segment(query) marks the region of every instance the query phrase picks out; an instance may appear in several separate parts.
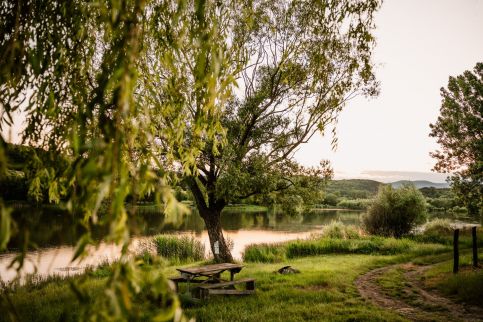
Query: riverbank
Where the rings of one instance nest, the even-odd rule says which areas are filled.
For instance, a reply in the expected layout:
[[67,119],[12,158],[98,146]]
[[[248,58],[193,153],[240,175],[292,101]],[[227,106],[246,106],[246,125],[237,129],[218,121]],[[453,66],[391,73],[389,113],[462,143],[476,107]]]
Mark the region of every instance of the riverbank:
[[[252,277],[256,279],[257,291],[256,295],[247,297],[213,297],[206,303],[196,306],[184,306],[184,313],[189,317],[193,317],[200,321],[308,321],[345,321],[349,320],[366,321],[405,321],[405,318],[391,310],[368,302],[359,293],[354,281],[361,275],[376,268],[417,259],[403,255],[393,256],[371,255],[325,255],[289,260],[282,265],[290,265],[300,270],[300,274],[282,275],[274,273],[282,264],[249,263],[239,274],[239,278]],[[65,321],[75,321],[80,317],[79,300],[70,289],[72,281],[91,297],[102,296],[102,290],[108,274],[108,270],[90,272],[88,276],[65,280],[52,279],[36,286],[32,285],[21,287],[8,295],[9,300],[16,309],[20,321],[53,321],[61,319]],[[425,261],[448,260],[451,255],[447,253],[425,257]],[[163,269],[168,276],[176,276],[175,265]],[[7,312],[7,304],[2,296],[1,312]],[[0,321],[8,321],[8,315],[0,314]],[[193,266],[202,264],[198,262],[187,266]]]
[[[369,321],[404,321],[405,317],[392,310],[371,302],[363,297],[357,288],[356,281],[362,275],[373,270],[391,265],[411,262],[413,265],[443,263],[431,276],[439,277],[446,273],[441,267],[446,268],[451,257],[451,247],[441,238],[437,244],[426,241],[412,241],[408,249],[401,249],[400,245],[409,245],[403,240],[382,239],[385,249],[394,251],[381,252],[379,248],[364,254],[342,254],[332,251],[314,256],[302,252],[296,257],[285,257],[278,263],[244,262],[245,267],[237,277],[252,277],[256,279],[257,294],[247,297],[213,297],[207,302],[200,305],[193,306],[186,302],[182,306],[187,317],[193,317],[200,321],[303,321],[346,320]],[[67,278],[58,278],[52,277],[42,281],[32,281],[22,286],[7,287],[1,294],[0,312],[15,311],[21,321],[52,321],[56,320],[73,321],[77,320],[81,313],[79,300],[72,291],[72,284],[93,299],[103,295],[104,284],[110,275],[109,266],[104,266],[79,276]],[[175,268],[183,266],[197,266],[205,262],[171,265],[163,268],[148,266],[147,269],[160,272],[169,277],[179,275]],[[399,276],[389,269],[385,286],[391,291],[392,285],[400,285]],[[273,272],[286,265],[290,265],[299,270],[300,274],[282,275]],[[312,249],[313,239],[307,241],[306,247],[299,241],[299,248]],[[462,249],[463,259],[461,263],[466,264],[467,250],[464,242]],[[470,275],[470,279],[475,286],[475,279],[481,283],[481,275],[476,276]],[[0,314],[0,321],[8,321],[8,314]],[[319,240],[351,240],[342,238],[323,238]],[[466,280],[466,275],[461,275],[460,280]],[[437,285],[444,287],[440,279]],[[318,248],[321,253],[325,248]]]

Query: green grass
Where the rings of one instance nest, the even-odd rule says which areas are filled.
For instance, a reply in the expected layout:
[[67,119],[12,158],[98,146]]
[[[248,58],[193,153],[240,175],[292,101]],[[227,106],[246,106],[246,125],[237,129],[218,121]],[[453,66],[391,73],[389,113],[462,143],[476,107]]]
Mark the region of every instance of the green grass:
[[[354,284],[354,280],[361,274],[378,267],[410,261],[425,263],[444,262],[428,272],[427,281],[434,281],[433,287],[447,289],[448,293],[467,290],[472,297],[481,296],[481,275],[467,277],[462,274],[454,281],[440,274],[446,274],[451,267],[447,261],[451,257],[450,247],[444,245],[424,244],[408,239],[399,239],[375,237],[364,237],[343,239],[320,237],[302,241],[295,241],[274,245],[256,245],[249,247],[245,255],[250,254],[255,259],[263,258],[264,263],[245,261],[243,270],[235,278],[252,277],[256,279],[256,295],[244,297],[230,297],[214,296],[204,303],[197,305],[185,305],[183,309],[187,317],[194,317],[199,321],[405,321],[400,316],[390,311],[375,306],[362,299]],[[57,278],[50,278],[39,283],[30,282],[23,286],[18,285],[5,288],[0,294],[0,312],[11,312],[14,306],[20,321],[76,321],[81,315],[81,305],[71,289],[71,283],[75,283],[83,291],[90,295],[91,301],[103,294],[104,284],[111,272],[107,264],[82,276],[67,279]],[[395,296],[410,296],[398,293],[404,286],[403,271],[395,269],[382,276],[379,282],[387,292],[393,292]],[[203,262],[192,262],[184,265],[178,264],[165,267],[149,266],[149,269],[162,270],[166,276],[178,276],[176,269],[182,266],[198,266]],[[300,270],[301,274],[283,275],[273,273],[286,264]],[[466,255],[467,250],[462,250],[462,264],[469,262]],[[0,314],[0,321],[9,321],[8,314]],[[174,241],[163,239],[161,245],[165,246]],[[186,291],[186,285],[182,285],[181,292]],[[432,256],[420,257],[428,254],[437,254]]]
[[[185,313],[191,317],[196,317],[197,321],[404,321],[401,317],[391,312],[367,304],[359,295],[354,285],[354,281],[357,276],[371,268],[387,261],[395,261],[397,257],[391,257],[360,255],[331,255],[289,260],[281,264],[268,264],[254,263],[248,264],[236,278],[251,277],[256,278],[256,295],[246,297],[212,297],[206,304],[186,309]],[[291,265],[300,270],[301,274],[283,275],[272,273],[284,265]]]
[[421,244],[409,239],[401,239],[377,237],[372,236],[370,237],[362,237],[350,239],[332,238],[323,237],[304,240],[298,240],[275,244],[263,244],[251,245],[246,248],[242,259],[247,262],[262,262],[266,263],[281,262],[287,259],[302,257],[330,254],[370,254],[389,255],[407,253],[419,256],[445,252],[451,250],[448,246],[437,244]]
[[[478,306],[483,308],[483,270],[481,267],[477,269],[472,269],[472,258],[469,252],[465,252],[460,258],[460,271],[456,274],[452,274],[453,264],[452,260],[442,262],[437,264],[427,272],[424,277],[425,285],[430,288],[436,289],[444,295],[452,297],[457,300],[463,302]],[[478,255],[480,259],[483,258],[483,253],[481,250]],[[483,263],[483,261],[480,260],[480,267]]]
[[28,279],[24,285],[15,284],[7,286],[3,286],[2,292],[0,292],[0,321],[77,321],[81,318],[80,303],[78,298],[72,290],[72,285],[75,284],[81,292],[87,295],[87,298],[93,299],[101,294],[106,278],[97,275],[98,272],[92,271],[84,275],[70,278],[60,277],[51,277],[44,279]]
[[205,248],[203,244],[192,236],[183,236],[161,235],[156,235],[153,239],[158,255],[159,255],[173,263],[179,263],[205,260]]
[[[371,268],[402,260],[395,256],[346,255],[332,255],[290,260],[282,265],[291,265],[300,270],[301,274],[283,275],[272,273],[281,267],[281,264],[247,264],[236,278],[251,277],[256,279],[256,294],[248,297],[213,297],[201,305],[192,307],[184,307],[185,314],[190,317],[196,317],[196,321],[360,321],[405,321],[396,314],[367,304],[359,295],[354,285],[354,279]],[[6,292],[1,293],[0,312],[9,312],[10,302],[14,306],[20,321],[76,321],[81,315],[81,305],[71,289],[70,283],[74,282],[92,297],[103,296],[103,289],[106,278],[93,275],[53,280],[11,288]],[[169,277],[178,275],[176,269],[179,265],[166,267],[164,271]],[[8,314],[0,314],[0,321],[9,321]],[[196,266],[203,263],[197,262],[185,266]],[[9,301],[5,297],[8,293]]]
[[286,260],[286,245],[282,243],[274,244],[264,243],[259,244],[248,245],[245,249],[243,256],[243,260],[247,262],[277,263]]
[[382,287],[385,293],[393,297],[405,297],[404,286],[405,288],[405,283],[403,273],[404,275],[405,270],[399,267],[393,267],[385,272],[385,273],[377,279],[377,283]]
[[[410,236],[411,239],[417,242],[426,243],[436,243],[448,245],[453,245],[453,230],[448,230],[442,227],[437,228],[433,226],[428,231]],[[459,244],[461,248],[467,247],[471,247],[472,243],[472,237],[470,228],[466,228],[464,229],[460,229],[459,238]],[[483,229],[479,228],[477,231],[477,243],[479,248],[483,247]]]

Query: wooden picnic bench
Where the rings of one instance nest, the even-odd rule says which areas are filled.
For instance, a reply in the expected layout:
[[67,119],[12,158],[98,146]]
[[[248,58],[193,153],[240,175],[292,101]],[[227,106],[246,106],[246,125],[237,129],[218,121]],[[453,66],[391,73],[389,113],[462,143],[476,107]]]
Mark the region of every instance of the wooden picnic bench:
[[[191,289],[192,296],[197,298],[204,299],[208,298],[211,295],[219,294],[230,295],[244,295],[253,294],[255,291],[255,279],[250,278],[246,278],[238,280],[234,280],[235,274],[239,273],[243,267],[243,265],[230,263],[224,263],[220,264],[206,265],[205,266],[186,268],[180,268],[176,269],[180,272],[180,276],[169,278],[175,285],[176,292],[178,289],[178,283],[188,283],[188,291],[190,291],[190,284],[194,283],[198,285]],[[230,281],[221,278],[221,274],[226,271],[230,272]],[[239,284],[245,284],[245,290],[239,290],[234,287]]]
[[[194,289],[196,297],[203,299],[207,299],[211,295],[249,295],[255,293],[255,279],[251,278],[245,278],[234,281],[224,282],[212,284],[203,284]],[[239,290],[234,288],[234,286],[239,284],[245,284],[245,290]]]

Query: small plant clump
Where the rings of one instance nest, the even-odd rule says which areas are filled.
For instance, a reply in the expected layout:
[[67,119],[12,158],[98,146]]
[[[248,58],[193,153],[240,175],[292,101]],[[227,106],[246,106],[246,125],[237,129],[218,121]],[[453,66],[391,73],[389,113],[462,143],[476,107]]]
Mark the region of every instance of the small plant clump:
[[205,259],[205,246],[199,241],[192,236],[182,236],[158,235],[153,238],[158,255],[159,255],[171,261],[178,262],[200,261]]
[[384,236],[390,236],[398,238],[410,233],[415,226],[422,223],[426,220],[426,204],[425,199],[421,192],[416,189],[413,185],[406,185],[398,189],[394,189],[389,185],[381,187],[376,198],[368,210],[368,212],[363,218],[363,224],[365,229],[372,234]]
[[332,221],[329,225],[325,226],[322,232],[322,236],[329,238],[352,239],[356,239],[362,237],[361,231],[354,226],[350,225],[345,225],[340,221]]
[[262,243],[260,244],[254,244],[246,246],[245,250],[243,254],[243,261],[248,262],[276,263],[286,260],[286,246],[282,243]]
[[449,219],[442,219],[438,218],[430,221],[425,225],[424,226],[424,234],[429,235],[445,235],[452,234],[452,233],[454,229]]

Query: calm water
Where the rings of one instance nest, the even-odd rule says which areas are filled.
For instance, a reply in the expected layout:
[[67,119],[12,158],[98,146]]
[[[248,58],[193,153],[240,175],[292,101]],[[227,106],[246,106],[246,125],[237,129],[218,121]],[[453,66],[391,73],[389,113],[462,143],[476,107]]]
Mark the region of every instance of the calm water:
[[[119,257],[120,250],[118,246],[102,242],[96,247],[89,248],[89,256],[81,261],[71,262],[74,252],[74,246],[77,239],[85,230],[82,225],[78,224],[73,216],[54,208],[35,209],[27,208],[16,209],[13,215],[19,226],[28,231],[28,236],[17,236],[9,242],[9,253],[0,254],[0,270],[1,280],[6,281],[12,280],[16,275],[15,269],[8,267],[18,250],[28,241],[36,250],[29,251],[21,275],[35,272],[41,275],[57,274],[62,275],[75,274],[83,271],[86,266],[96,265],[104,261],[113,261]],[[362,211],[336,210],[316,210],[294,217],[264,212],[236,213],[224,212],[221,219],[225,235],[232,239],[234,243],[233,256],[239,260],[246,245],[254,243],[275,242],[307,237],[313,233],[321,232],[323,226],[337,220],[347,224],[359,226]],[[130,220],[129,225],[133,235],[132,250],[134,251],[156,234],[189,234],[194,236],[205,244],[206,249],[209,250],[208,238],[202,218],[195,212],[189,215],[174,217],[168,217],[152,207],[140,207],[135,218]],[[100,241],[105,233],[106,229],[96,229],[92,231],[93,239]]]

